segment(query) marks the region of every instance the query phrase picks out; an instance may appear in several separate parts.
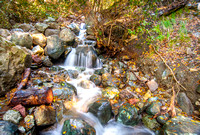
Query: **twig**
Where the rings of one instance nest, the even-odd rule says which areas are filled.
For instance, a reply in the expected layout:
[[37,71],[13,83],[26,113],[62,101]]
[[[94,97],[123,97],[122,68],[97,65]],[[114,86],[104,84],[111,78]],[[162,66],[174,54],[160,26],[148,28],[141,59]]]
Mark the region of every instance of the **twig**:
[[113,25],[112,23],[111,26],[109,36],[108,45],[106,46],[109,46],[110,42],[111,35],[112,33],[111,34]]
[[180,83],[177,79],[173,71],[169,66],[164,59],[156,50],[154,46],[152,46],[154,50],[154,51],[161,59],[170,71],[171,72],[174,79],[178,85],[180,85],[186,92],[187,89],[181,84]]

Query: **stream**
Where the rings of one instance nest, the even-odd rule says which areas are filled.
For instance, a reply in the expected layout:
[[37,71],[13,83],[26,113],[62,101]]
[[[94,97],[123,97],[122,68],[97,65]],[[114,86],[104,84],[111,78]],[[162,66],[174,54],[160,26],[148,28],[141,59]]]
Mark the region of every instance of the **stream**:
[[77,116],[71,116],[65,115],[62,120],[58,123],[56,124],[56,128],[47,132],[40,133],[43,135],[60,135],[62,134],[62,130],[63,124],[66,119],[75,118],[77,117],[84,120],[85,121],[96,130],[96,135],[154,135],[154,133],[145,127],[141,124],[140,124],[136,126],[127,126],[120,123],[116,122],[114,118],[109,121],[106,125],[102,125],[98,119],[98,118],[93,115],[92,113],[88,112],[87,111],[90,104],[96,101],[98,97],[101,97],[101,88],[97,87],[94,83],[90,83],[87,89],[83,88],[79,86],[80,82],[85,80],[89,80],[90,76],[94,73],[95,69],[101,68],[102,67],[102,63],[100,59],[98,58],[94,48],[95,42],[95,41],[86,40],[85,37],[86,31],[86,27],[84,23],[83,22],[80,26],[80,32],[78,36],[77,36],[81,44],[76,47],[77,48],[72,48],[71,52],[68,55],[64,63],[64,65],[59,65],[63,68],[67,69],[67,70],[71,69],[75,69],[75,67],[78,67],[85,68],[85,71],[81,72],[78,77],[77,79],[73,79],[67,82],[75,86],[77,90],[77,99],[74,100],[75,103],[74,103],[72,111]]

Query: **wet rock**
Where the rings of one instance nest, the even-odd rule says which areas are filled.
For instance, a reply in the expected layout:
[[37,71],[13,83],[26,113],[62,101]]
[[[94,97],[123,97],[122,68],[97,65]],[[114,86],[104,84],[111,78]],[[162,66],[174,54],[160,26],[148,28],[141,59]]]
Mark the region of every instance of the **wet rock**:
[[66,120],[64,123],[64,124],[62,128],[62,135],[95,135],[96,133],[95,129],[88,124],[84,121],[79,119],[69,119],[71,120]]
[[43,126],[50,125],[56,123],[56,113],[55,109],[51,106],[48,106],[42,105],[38,107],[35,109],[34,115],[37,126]]
[[23,126],[19,126],[21,127],[18,127],[19,132],[23,134],[27,131],[26,130]]
[[47,37],[47,46],[45,48],[45,54],[54,59],[58,59],[64,51],[64,47],[61,43],[58,36],[57,35],[54,35]]
[[6,121],[0,121],[0,134],[3,135],[14,135],[18,128],[18,126],[10,122]]
[[57,29],[46,29],[45,32],[45,36],[48,36],[46,37],[53,35],[59,35],[59,32],[61,32]]
[[101,76],[99,75],[93,74],[90,78],[91,81],[97,86],[99,86],[101,83]]
[[161,125],[156,121],[157,120],[153,118],[152,120],[152,117],[154,116],[150,115],[145,115],[144,117],[143,115],[142,121],[146,127],[154,131],[160,127]]
[[26,112],[25,107],[20,104],[12,108],[15,109],[13,110],[19,111],[22,116],[25,117],[26,116]]
[[76,69],[80,72],[82,72],[86,70],[86,68],[84,67],[75,67],[75,69]]
[[36,79],[32,80],[32,83],[35,85],[42,86],[43,85],[43,81],[40,79]]
[[133,73],[129,71],[130,72],[126,72],[126,79],[130,81],[136,81],[137,79],[137,78]]
[[26,130],[29,131],[31,129],[35,126],[35,122],[34,117],[33,115],[27,115],[24,119]]
[[103,69],[96,69],[94,72],[94,74],[101,75],[107,72],[102,68]]
[[32,59],[31,55],[25,48],[18,46],[17,46],[9,41],[2,37],[0,37],[0,45],[1,43],[0,50],[0,70],[1,68],[0,75],[0,95],[2,95],[11,90],[11,88],[15,86],[17,82],[19,82],[21,79],[21,75],[24,71],[24,69],[31,66],[31,63]]
[[161,115],[156,118],[159,123],[161,124],[165,124],[169,118],[169,114],[168,113],[164,115]]
[[17,27],[22,29],[24,32],[28,32],[31,28],[31,25],[26,23],[22,24],[21,24],[17,26]]
[[137,98],[138,96],[131,91],[133,90],[129,87],[127,87],[127,88],[120,91],[119,98],[122,100],[133,98]]
[[76,86],[75,88],[72,84],[65,82],[61,82],[60,85],[65,88],[70,89],[68,90],[73,91],[73,94],[74,92],[76,96],[77,95],[77,91]]
[[71,78],[76,79],[78,77],[79,73],[77,70],[73,70],[69,69],[71,70],[67,70],[68,74],[70,77]]
[[87,80],[83,80],[77,85],[80,86],[85,89],[89,89],[93,87],[93,83],[91,81]]
[[10,30],[0,28],[0,36],[1,36],[5,38],[6,38],[12,34],[8,31]]
[[160,113],[160,109],[161,103],[157,102],[155,102],[151,103],[151,105],[147,108],[146,112],[150,115],[154,115],[158,113]]
[[96,116],[100,121],[102,124],[106,124],[111,118],[112,109],[111,105],[109,101],[105,99],[100,99],[98,100],[91,105],[88,111],[89,112],[90,112]]
[[200,134],[200,122],[187,117],[182,116],[178,116],[176,117],[175,117],[167,121],[163,127],[163,134],[168,135],[174,135],[181,134],[181,135],[185,134],[196,135]]
[[64,84],[69,86],[68,87],[62,88],[53,88],[53,94],[55,99],[57,99],[71,101],[76,94],[77,93],[76,89],[73,85],[69,84]]
[[37,23],[36,22],[35,27],[39,32],[44,33],[44,32],[48,27],[48,25],[44,23]]
[[119,113],[116,119],[117,119],[117,121],[126,125],[130,125],[133,126],[137,124],[139,120],[139,118],[137,110],[134,106],[128,103],[126,103],[122,105],[119,109]]
[[32,44],[33,40],[33,39],[29,33],[21,32],[14,32],[11,36],[11,40],[14,44],[19,45],[23,47],[25,47],[29,49],[31,49]]
[[31,35],[33,39],[33,44],[41,46],[43,49],[45,47],[47,42],[47,38],[41,33],[36,33],[38,34],[33,34]]
[[62,30],[61,31],[59,34],[59,36],[63,44],[65,45],[67,45],[65,44],[70,45],[70,43],[73,43],[75,39],[75,34],[69,29],[66,28]]
[[149,88],[149,89],[151,92],[155,92],[158,88],[158,85],[156,81],[154,80],[150,80],[152,81],[149,81],[146,83]]
[[178,94],[178,100],[177,100],[179,105],[181,109],[189,115],[192,115],[194,110],[194,108],[190,100],[186,95],[184,92],[182,92]]
[[32,51],[34,55],[38,54],[39,55],[43,55],[44,53],[44,49],[38,45],[34,47],[33,47]]
[[68,26],[76,35],[78,35],[80,30],[78,25],[75,23],[72,23],[69,25]]
[[53,66],[53,64],[48,56],[44,56],[42,59],[43,65],[49,67]]
[[102,76],[102,83],[104,87],[110,86],[114,87],[118,87],[120,84],[120,80],[114,77],[109,73],[104,73]]
[[116,87],[107,87],[103,89],[102,92],[102,96],[108,98],[108,99],[112,99],[116,97],[117,95],[118,97],[119,91]]
[[11,122],[15,124],[19,124],[19,123],[22,118],[22,117],[19,111],[13,110],[8,110],[3,116],[3,120],[6,121],[7,121]]

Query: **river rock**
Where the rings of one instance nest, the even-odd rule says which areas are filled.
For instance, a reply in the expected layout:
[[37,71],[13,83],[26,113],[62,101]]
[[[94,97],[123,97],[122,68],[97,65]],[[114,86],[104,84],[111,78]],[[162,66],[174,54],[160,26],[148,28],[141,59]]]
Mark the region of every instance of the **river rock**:
[[118,87],[120,84],[120,80],[119,80],[111,75],[110,73],[104,73],[102,76],[102,85],[105,87],[110,86],[114,87]]
[[105,124],[111,119],[112,115],[111,116],[112,112],[112,108],[111,105],[109,101],[105,99],[100,99],[98,100],[91,105],[88,111],[89,112],[90,112],[96,116],[102,124]]
[[158,85],[156,81],[155,80],[151,80],[146,83],[149,88],[150,91],[153,92],[157,90],[158,89]]
[[18,82],[21,80],[21,76],[24,71],[24,69],[29,67],[31,66],[32,58],[30,52],[28,52],[25,48],[18,46],[17,46],[9,41],[2,37],[0,37],[0,70],[1,68],[0,75],[0,95],[2,95],[6,93],[11,90],[11,88],[15,86],[17,82]]
[[200,84],[199,84],[196,89],[196,91],[199,95],[200,93]]
[[10,122],[6,121],[0,121],[0,134],[3,135],[14,135],[18,128],[18,126]]
[[136,81],[137,79],[137,78],[133,73],[129,71],[130,72],[126,72],[126,79],[130,81]]
[[69,119],[71,120],[66,120],[64,123],[63,127],[62,128],[62,135],[96,135],[96,133],[95,129],[88,124],[84,121],[80,119]]
[[80,86],[85,89],[89,89],[93,87],[93,83],[91,81],[87,80],[83,80],[77,85]]
[[128,103],[123,104],[119,109],[119,112],[116,119],[117,119],[117,121],[126,125],[130,125],[133,126],[137,124],[139,120],[139,118],[137,110],[138,109],[134,108],[136,107]]
[[28,131],[34,127],[35,125],[35,120],[33,115],[27,115],[24,119],[26,130]]
[[150,115],[145,115],[144,117],[143,115],[142,121],[146,127],[154,131],[160,127],[161,125],[157,122],[155,118],[151,118],[154,116]]
[[77,70],[73,70],[69,69],[68,71],[67,69],[68,74],[70,77],[71,78],[76,79],[78,77],[79,73]]
[[23,47],[27,47],[25,48],[31,49],[32,43],[33,43],[33,39],[29,33],[23,32],[14,32],[11,36],[11,40],[14,44],[22,46]]
[[158,122],[161,124],[165,124],[169,118],[169,114],[167,112],[165,115],[161,115],[156,118],[157,119],[157,123]]
[[43,21],[45,22],[43,23],[55,22],[57,20],[53,19],[55,18],[49,17]]
[[37,55],[35,54],[42,55],[44,54],[44,49],[38,45],[34,47],[33,48],[32,50],[33,54],[34,54]]
[[74,23],[72,23],[69,25],[68,26],[76,35],[78,35],[80,30],[78,24]]
[[75,35],[70,29],[66,28],[62,30],[61,31],[59,34],[59,36],[63,44],[68,45],[70,45],[70,43],[73,43],[75,39]]
[[42,105],[38,107],[35,109],[34,115],[37,126],[43,126],[50,125],[56,123],[56,113],[55,109],[51,106],[48,106]]
[[101,83],[101,76],[99,75],[93,74],[90,78],[91,81],[97,86],[99,86]]
[[31,25],[26,23],[22,24],[21,24],[17,26],[17,27],[22,29],[24,32],[28,32],[31,28]]
[[44,33],[44,32],[48,27],[48,25],[44,23],[37,23],[36,22],[35,27],[39,32]]
[[163,127],[163,129],[162,129],[164,133],[162,134],[169,135],[178,135],[176,134],[181,135],[199,135],[200,133],[200,122],[187,117],[182,116],[178,116],[176,117],[175,117],[167,121]]
[[12,108],[13,109],[20,112],[20,113],[24,118],[26,115],[26,111],[25,107],[20,104],[18,104],[18,105]]
[[53,64],[48,56],[46,56],[42,57],[42,59],[43,65],[49,67],[53,66]]
[[45,48],[45,54],[54,59],[58,59],[64,51],[64,47],[61,43],[59,37],[57,35],[54,35],[47,37],[47,46]]
[[194,108],[190,100],[186,95],[184,92],[180,92],[178,95],[178,100],[177,100],[179,105],[182,110],[183,111],[187,113],[188,115],[192,115],[194,110]]
[[100,68],[102,69],[96,69],[94,72],[94,74],[101,75],[105,73],[106,73],[106,72],[104,68]]
[[60,27],[58,23],[56,22],[48,22],[47,24],[50,26],[47,28],[54,29],[60,29]]
[[57,29],[46,29],[45,32],[45,36],[48,36],[46,37],[53,35],[59,35],[59,32],[61,32]]
[[41,46],[43,49],[46,45],[47,40],[46,37],[41,33],[38,33],[30,35],[33,37],[33,44]]
[[19,123],[22,118],[22,117],[19,111],[13,110],[8,110],[3,116],[3,120],[6,121],[7,121],[11,122],[15,124],[19,124]]
[[146,110],[146,112],[150,115],[154,115],[158,113],[160,113],[160,109],[161,103],[157,102],[155,102],[151,103],[151,104]]
[[0,36],[1,36],[5,38],[6,38],[11,35],[11,34],[9,30],[0,28]]
[[108,99],[112,99],[119,95],[119,90],[115,87],[107,87],[103,89],[102,92],[102,96],[108,98]]

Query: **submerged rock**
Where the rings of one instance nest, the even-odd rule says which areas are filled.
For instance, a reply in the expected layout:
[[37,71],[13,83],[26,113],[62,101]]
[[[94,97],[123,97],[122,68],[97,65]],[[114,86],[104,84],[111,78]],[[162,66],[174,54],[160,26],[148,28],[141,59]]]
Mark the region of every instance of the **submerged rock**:
[[8,110],[3,116],[3,120],[11,122],[15,124],[19,124],[19,123],[22,118],[22,117],[19,111],[13,110]]
[[3,135],[14,135],[18,128],[18,126],[10,122],[6,121],[0,121],[0,134]]
[[84,121],[79,119],[69,119],[71,120],[66,120],[64,123],[64,124],[62,128],[62,135],[96,135],[96,132],[94,128],[89,125]]

